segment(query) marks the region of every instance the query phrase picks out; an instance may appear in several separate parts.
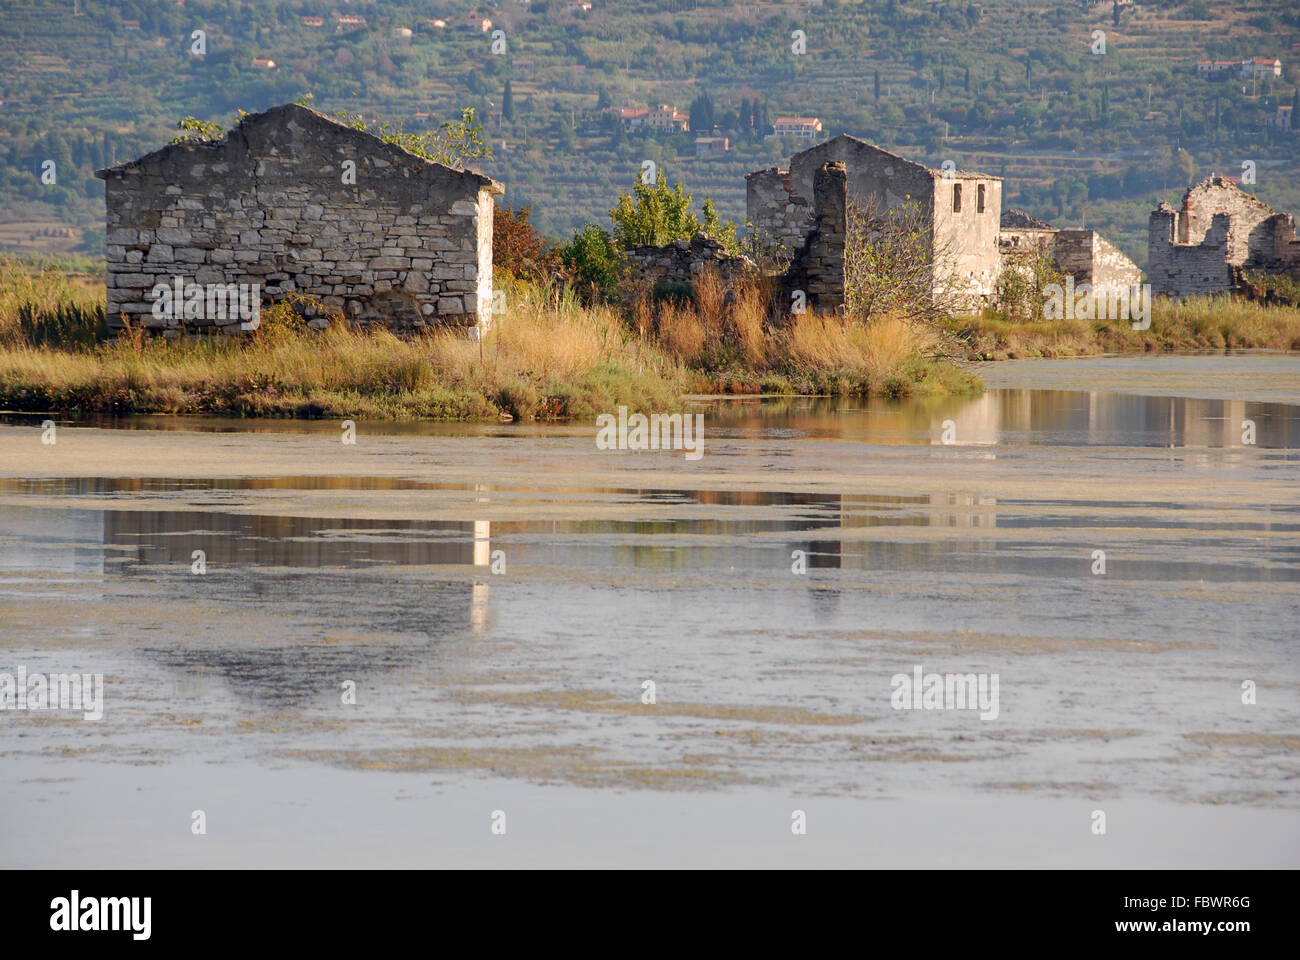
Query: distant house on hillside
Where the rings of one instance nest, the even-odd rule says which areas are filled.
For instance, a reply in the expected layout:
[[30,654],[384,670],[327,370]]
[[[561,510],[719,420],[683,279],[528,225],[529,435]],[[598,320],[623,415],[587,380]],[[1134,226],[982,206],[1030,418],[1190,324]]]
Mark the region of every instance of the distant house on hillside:
[[644,128],[650,111],[646,108],[622,108],[620,112],[620,121],[625,131],[632,132]]
[[251,66],[256,69],[275,70],[277,65],[273,59],[253,58],[251,61]]
[[481,33],[489,31],[492,27],[492,21],[487,17],[478,15],[476,12],[471,12],[467,15],[464,28],[472,32]]
[[695,140],[696,155],[701,158],[708,157],[720,156],[728,152],[730,148],[729,139],[725,137],[700,137]]
[[620,110],[619,117],[624,130],[630,132],[645,129],[670,132],[686,132],[689,128],[689,117],[666,104],[661,104],[654,108],[625,107]]
[[654,108],[648,111],[645,122],[648,127],[655,130],[671,132],[686,132],[689,128],[689,116],[681,113],[674,107],[663,103]]
[[361,15],[351,15],[335,14],[336,31],[365,27],[367,24],[366,18]]
[[722,136],[710,136],[708,137],[698,137],[695,141],[696,153],[697,157],[706,157],[721,156],[730,151],[730,142],[728,137]]
[[[504,190],[490,178],[430,161],[295,103],[246,116],[222,141],[173,143],[141,158],[95,172],[106,187],[107,314],[110,327],[122,328],[124,318],[136,329],[235,333],[244,319],[230,308],[235,293],[274,298],[296,291],[357,323],[385,325],[403,333],[442,323],[480,334],[491,321],[493,198]],[[182,313],[157,308],[184,300]]]
[[1214,77],[1239,73],[1241,65],[1240,61],[1228,60],[1207,60],[1198,61],[1196,65],[1196,72],[1203,77]]
[[324,18],[319,16],[302,16],[301,21],[302,25],[309,28],[319,28],[324,26]]
[[1243,61],[1241,74],[1243,79],[1264,79],[1280,77],[1282,73],[1282,66],[1280,60],[1273,58],[1255,58],[1251,60]]
[[140,31],[140,20],[123,20],[122,23],[124,29],[130,31]]
[[1280,77],[1282,73],[1281,61],[1275,58],[1253,58],[1241,60],[1202,60],[1197,62],[1196,71],[1199,76],[1211,78],[1234,76],[1241,79],[1258,80]]
[[777,119],[773,125],[774,135],[779,138],[787,136],[791,136],[800,141],[813,142],[821,135],[823,128],[819,118],[811,117],[782,117]]

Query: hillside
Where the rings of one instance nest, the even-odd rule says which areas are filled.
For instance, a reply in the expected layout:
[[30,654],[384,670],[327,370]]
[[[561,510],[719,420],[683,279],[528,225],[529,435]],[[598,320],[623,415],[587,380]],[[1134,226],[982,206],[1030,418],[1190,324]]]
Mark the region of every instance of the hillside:
[[[1239,176],[1246,160],[1256,165],[1256,193],[1277,208],[1300,212],[1300,132],[1266,125],[1297,99],[1300,11],[1287,0],[1173,3],[1091,4],[1074,0],[986,0],[980,4],[905,0],[815,0],[811,4],[717,0],[504,0],[498,9],[462,2],[374,2],[158,0],[10,0],[0,22],[0,251],[99,253],[103,235],[102,187],[92,170],[155,148],[174,137],[176,121],[188,115],[230,127],[240,110],[260,110],[311,92],[313,108],[398,120],[409,129],[450,119],[470,105],[484,123],[495,154],[479,167],[507,184],[510,204],[535,204],[534,219],[547,232],[563,236],[586,220],[600,220],[649,159],[701,199],[710,194],[723,216],[744,222],[744,173],[781,162],[795,146],[770,137],[763,118],[816,116],[828,136],[848,132],[938,167],[944,160],[1007,178],[1004,206],[1018,206],[1059,225],[1097,227],[1140,263],[1145,261],[1146,215],[1157,199],[1174,199],[1189,180],[1217,171]],[[617,109],[661,104],[692,114],[694,132],[656,135],[621,130]],[[1196,75],[1198,59],[1280,58],[1281,78],[1213,81]],[[733,149],[719,157],[696,158],[694,141],[709,118]],[[54,160],[55,184],[41,182],[45,161]],[[1095,30],[1105,31],[1105,54],[1093,53]],[[364,25],[336,24],[338,12],[365,19]],[[489,30],[468,21],[471,11],[492,19]],[[802,31],[807,52],[793,53]]]

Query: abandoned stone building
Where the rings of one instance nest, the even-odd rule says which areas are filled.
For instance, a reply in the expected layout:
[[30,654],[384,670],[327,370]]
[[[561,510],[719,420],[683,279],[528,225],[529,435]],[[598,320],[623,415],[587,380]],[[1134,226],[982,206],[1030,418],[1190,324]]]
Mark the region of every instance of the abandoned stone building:
[[[241,317],[202,298],[202,290],[256,284],[263,301],[299,291],[359,324],[385,324],[398,333],[442,323],[463,326],[472,335],[481,334],[491,321],[493,199],[503,188],[489,177],[435,163],[294,103],[247,116],[220,141],[175,143],[140,158],[95,173],[106,182],[108,318],[111,326],[121,327],[123,315],[134,325],[166,330],[184,327],[193,332],[235,332]],[[156,287],[175,283],[201,293],[179,316],[158,316]]]
[[1150,214],[1148,240],[1148,275],[1153,294],[1179,297],[1232,292],[1243,285],[1242,271],[1285,272],[1300,275],[1300,244],[1296,240],[1294,219],[1288,214],[1275,212],[1271,207],[1239,188],[1231,179],[1213,175],[1188,189],[1179,210],[1164,202]]
[[1023,211],[1010,209],[1002,213],[999,243],[1003,269],[1026,269],[1028,258],[1044,255],[1061,271],[1073,276],[1076,288],[1086,283],[1096,293],[1106,294],[1141,283],[1142,271],[1132,260],[1094,231],[1081,228],[1058,228]]
[[[895,211],[912,202],[930,238],[931,256],[940,267],[932,283],[934,295],[946,299],[959,309],[976,309],[994,298],[1002,270],[1017,266],[1029,253],[1045,249],[1059,268],[1074,275],[1076,283],[1090,283],[1095,289],[1140,282],[1140,270],[1130,259],[1091,230],[1057,228],[1018,212],[1006,219],[1002,212],[1002,180],[998,177],[950,169],[934,170],[845,134],[792,156],[788,170],[772,168],[747,175],[747,217],[758,241],[798,251],[813,232],[824,211],[814,197],[814,179],[829,160],[844,166],[848,200],[870,213]],[[842,294],[813,300],[814,309],[832,309],[842,302]]]
[[[809,309],[819,312],[835,311],[844,303],[844,257],[847,229],[847,177],[844,163],[832,161],[825,163],[814,173],[811,186],[807,228],[801,236],[793,237],[787,249],[789,261],[777,284],[777,302],[789,304],[796,291]],[[681,241],[661,247],[652,246],[636,247],[626,252],[629,276],[635,284],[649,286],[660,283],[693,283],[704,270],[714,271],[725,284],[731,285],[739,276],[756,272],[758,266],[746,256],[730,256],[721,241],[698,235],[690,241]]]
[[881,213],[913,203],[928,232],[936,260],[947,264],[947,269],[933,279],[936,296],[950,296],[972,309],[994,294],[1001,263],[998,244],[1002,178],[952,170],[936,171],[847,135],[842,135],[794,155],[786,172],[774,167],[747,175],[747,217],[762,242],[774,241],[796,250],[816,224],[813,197],[814,176],[827,161],[844,164],[849,201],[869,213]]

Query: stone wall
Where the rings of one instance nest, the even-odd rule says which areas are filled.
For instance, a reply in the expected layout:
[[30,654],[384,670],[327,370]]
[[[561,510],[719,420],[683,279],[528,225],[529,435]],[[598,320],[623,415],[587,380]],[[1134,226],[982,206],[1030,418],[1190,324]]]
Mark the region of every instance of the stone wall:
[[1166,295],[1176,297],[1225,293],[1232,289],[1228,260],[1230,219],[1227,213],[1216,214],[1200,243],[1180,244],[1174,242],[1178,213],[1168,203],[1162,203],[1151,215],[1149,221],[1149,254],[1147,272],[1153,295]]
[[1142,273],[1140,268],[1128,257],[1093,230],[1067,228],[1057,231],[1052,243],[1052,258],[1059,269],[1066,273],[1073,275],[1076,285],[1086,283],[1095,291],[1130,287],[1141,283]]
[[844,258],[847,228],[847,175],[845,163],[826,162],[815,174],[813,189],[814,226],[797,250],[783,283],[784,305],[793,302],[793,291],[803,290],[807,308],[815,312],[831,312],[840,309],[845,302],[845,271]]
[[652,288],[659,283],[692,284],[706,271],[713,271],[727,286],[756,266],[749,258],[730,256],[721,241],[702,235],[697,235],[689,241],[683,240],[661,246],[644,245],[630,248],[625,253],[627,277],[634,287]]
[[1213,176],[1187,190],[1180,211],[1163,202],[1150,216],[1148,242],[1148,274],[1153,293],[1177,297],[1228,292],[1239,288],[1240,268],[1272,271],[1300,272],[1300,245],[1295,242],[1294,222],[1289,215],[1278,213],[1225,178]]
[[774,168],[752,172],[746,176],[746,196],[747,218],[751,226],[752,235],[759,244],[781,247],[788,251],[798,249],[813,226],[813,217],[810,199],[799,196],[793,190],[790,172]]
[[[111,326],[121,326],[121,316],[147,328],[235,332],[240,318],[207,316],[161,319],[155,316],[150,291],[158,284],[259,284],[263,303],[296,290],[359,323],[386,324],[400,333],[443,322],[481,331],[490,322],[493,196],[502,189],[487,177],[433,163],[292,103],[248,117],[221,142],[173,144],[138,160],[97,172],[106,182],[108,287],[108,315]],[[354,164],[354,183],[345,173]]]

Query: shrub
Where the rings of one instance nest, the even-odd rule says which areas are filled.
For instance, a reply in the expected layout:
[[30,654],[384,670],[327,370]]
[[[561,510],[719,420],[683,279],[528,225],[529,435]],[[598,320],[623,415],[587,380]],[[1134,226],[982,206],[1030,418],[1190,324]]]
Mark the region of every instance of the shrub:
[[574,234],[573,238],[558,252],[563,264],[584,302],[590,304],[607,302],[612,299],[619,280],[621,258],[610,234],[596,224],[588,224]]

